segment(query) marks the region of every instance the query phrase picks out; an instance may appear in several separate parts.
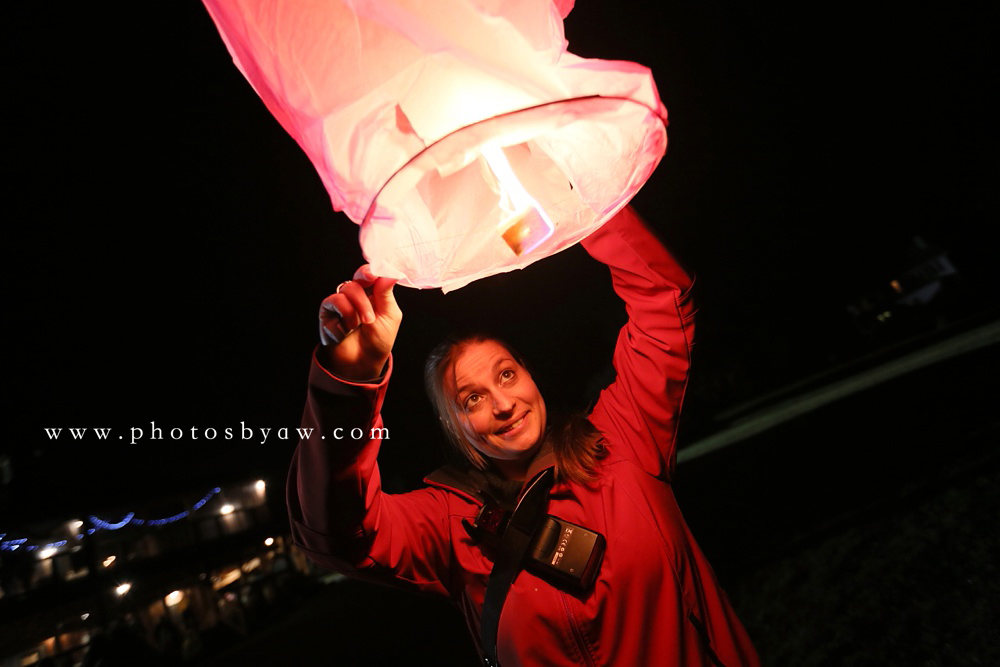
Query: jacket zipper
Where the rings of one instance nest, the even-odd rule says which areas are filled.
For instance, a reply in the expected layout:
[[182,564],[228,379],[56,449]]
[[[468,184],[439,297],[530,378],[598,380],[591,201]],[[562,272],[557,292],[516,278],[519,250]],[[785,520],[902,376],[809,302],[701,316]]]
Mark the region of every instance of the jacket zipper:
[[560,598],[568,618],[572,633],[584,662],[587,667],[596,667],[595,661],[582,630],[577,622],[577,618],[570,606],[570,602],[567,598],[568,596],[560,591],[556,591],[556,595]]

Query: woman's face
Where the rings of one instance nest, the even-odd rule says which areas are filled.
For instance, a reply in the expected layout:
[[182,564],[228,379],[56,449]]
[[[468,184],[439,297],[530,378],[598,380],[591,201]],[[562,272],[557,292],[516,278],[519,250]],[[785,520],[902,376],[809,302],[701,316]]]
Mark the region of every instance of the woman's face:
[[454,384],[448,388],[456,403],[459,421],[464,425],[469,440],[476,450],[496,463],[505,474],[523,463],[525,468],[541,443],[546,421],[545,403],[530,375],[504,346],[494,340],[466,344],[454,361],[452,377]]

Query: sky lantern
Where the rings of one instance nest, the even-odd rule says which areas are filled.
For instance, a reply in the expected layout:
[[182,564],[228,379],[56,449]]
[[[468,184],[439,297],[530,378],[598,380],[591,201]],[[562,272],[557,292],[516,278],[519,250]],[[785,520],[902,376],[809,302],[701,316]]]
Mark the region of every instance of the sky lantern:
[[562,24],[573,3],[567,0],[203,0],[236,63],[277,120],[301,146],[317,170],[336,208],[360,226],[360,246],[376,274],[393,277],[409,287],[456,289],[476,279],[526,266],[578,242],[625,206],[651,174],[666,150],[666,113],[648,69],[632,62],[583,59],[568,52]]

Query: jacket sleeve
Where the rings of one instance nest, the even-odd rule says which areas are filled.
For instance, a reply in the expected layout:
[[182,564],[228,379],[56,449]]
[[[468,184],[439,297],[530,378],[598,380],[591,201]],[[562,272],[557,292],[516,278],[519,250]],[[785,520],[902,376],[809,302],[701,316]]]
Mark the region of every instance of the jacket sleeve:
[[392,365],[391,361],[382,380],[374,384],[357,384],[344,381],[326,371],[314,358],[310,374],[307,401],[303,417],[303,436],[294,453],[287,486],[287,501],[293,540],[316,565],[361,577],[447,595],[452,559],[447,491],[425,488],[402,494],[383,494],[376,459],[382,439],[389,435],[382,422],[380,411]]
[[619,333],[613,359],[617,378],[602,393],[589,419],[606,435],[614,448],[627,448],[627,454],[650,474],[668,480],[672,478],[676,457],[675,439],[678,419],[689,372],[694,310],[690,298],[691,279],[631,208],[626,208],[581,243],[591,256],[609,266],[615,291],[625,302],[628,321]]

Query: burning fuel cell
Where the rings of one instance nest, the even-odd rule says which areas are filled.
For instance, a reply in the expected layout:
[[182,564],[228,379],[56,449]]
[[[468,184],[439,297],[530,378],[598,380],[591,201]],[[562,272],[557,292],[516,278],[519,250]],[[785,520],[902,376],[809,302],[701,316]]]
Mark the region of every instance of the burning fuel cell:
[[532,207],[515,216],[512,221],[501,234],[503,239],[515,254],[519,256],[534,249],[552,234],[552,226],[537,209]]
[[553,234],[554,226],[551,220],[539,203],[529,194],[514,172],[501,147],[493,145],[482,148],[482,155],[495,186],[500,208],[507,211],[518,211],[499,225],[501,236],[517,257],[532,251]]

